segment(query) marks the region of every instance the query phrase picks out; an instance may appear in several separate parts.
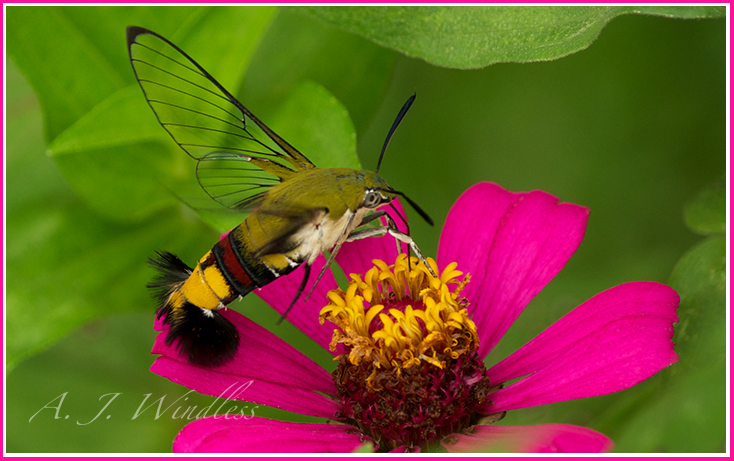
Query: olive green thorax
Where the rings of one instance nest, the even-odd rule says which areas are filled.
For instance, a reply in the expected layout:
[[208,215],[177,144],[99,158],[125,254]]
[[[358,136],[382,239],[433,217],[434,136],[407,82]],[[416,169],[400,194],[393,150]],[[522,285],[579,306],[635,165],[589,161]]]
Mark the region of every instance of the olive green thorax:
[[303,170],[269,190],[265,198],[258,208],[258,211],[292,213],[296,214],[315,208],[326,208],[331,219],[336,221],[348,210],[354,213],[362,206],[366,192],[373,190],[378,190],[390,200],[396,196],[388,192],[391,188],[384,179],[370,171],[341,168],[324,169],[320,168],[312,168],[307,170]]
[[[374,172],[342,168],[323,169],[311,168],[298,172],[271,188],[257,208],[233,231],[245,250],[241,253],[253,267],[263,263],[279,273],[284,273],[294,264],[312,260],[321,252],[344,240],[350,232],[358,226],[366,213],[395,198],[389,185]],[[365,203],[365,196],[378,193],[380,198],[379,202]]]

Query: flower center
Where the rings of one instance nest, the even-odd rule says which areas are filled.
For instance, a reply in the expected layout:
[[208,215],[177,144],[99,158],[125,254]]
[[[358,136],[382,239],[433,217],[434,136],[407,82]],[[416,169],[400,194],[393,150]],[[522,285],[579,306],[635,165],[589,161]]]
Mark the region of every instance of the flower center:
[[[335,358],[339,363],[333,375],[342,403],[338,417],[346,419],[374,438],[383,451],[402,446],[426,446],[433,441],[470,425],[478,419],[476,411],[486,399],[490,389],[485,367],[476,352],[479,343],[476,328],[467,313],[468,301],[459,295],[470,279],[469,274],[459,281],[462,273],[456,270],[456,263],[450,264],[437,278],[417,259],[401,254],[391,267],[379,259],[363,277],[353,273],[346,293],[340,289],[329,291],[330,304],[319,313],[321,323],[327,320],[337,325],[329,348],[334,352],[340,343],[347,351]],[[427,258],[435,274],[439,273],[435,261]]]

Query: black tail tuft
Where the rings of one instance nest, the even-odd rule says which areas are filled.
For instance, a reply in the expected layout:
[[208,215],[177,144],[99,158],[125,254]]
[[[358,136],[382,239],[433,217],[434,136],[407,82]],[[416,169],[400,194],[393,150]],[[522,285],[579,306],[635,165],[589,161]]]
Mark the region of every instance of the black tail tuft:
[[170,326],[165,343],[170,346],[175,343],[176,350],[191,363],[204,367],[216,367],[233,359],[239,346],[239,337],[236,327],[218,312],[198,307],[188,302],[179,307],[177,302],[175,308],[169,300],[170,295],[181,287],[192,273],[192,269],[170,252],[158,252],[156,257],[149,259],[149,263],[160,272],[148,286],[155,294],[160,306],[156,312],[158,318],[164,317],[164,322]]
[[223,364],[233,359],[239,346],[239,335],[235,326],[218,312],[204,309],[187,302],[181,308],[171,312],[166,316],[166,322],[171,326],[166,338],[166,344],[170,346],[175,342],[177,351],[183,356],[187,358],[190,363],[204,367],[215,367]]
[[[156,252],[156,257],[148,259],[149,264],[159,271],[157,277],[146,287],[152,290],[156,299],[161,306],[165,304],[169,295],[186,281],[192,273],[193,269],[187,265],[175,255],[169,252]],[[160,307],[159,309],[159,317],[162,313]]]

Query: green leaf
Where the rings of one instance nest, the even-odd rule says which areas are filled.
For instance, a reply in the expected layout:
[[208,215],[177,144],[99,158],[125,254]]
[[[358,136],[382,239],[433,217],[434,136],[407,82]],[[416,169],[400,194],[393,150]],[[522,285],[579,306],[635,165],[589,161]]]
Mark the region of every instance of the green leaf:
[[[655,379],[655,386],[646,387],[650,395],[641,397],[637,402],[629,401],[630,406],[615,440],[626,452],[699,452],[724,451],[726,411],[726,243],[723,236],[712,236],[696,245],[681,258],[671,275],[670,284],[681,297],[674,339],[680,360],[666,371],[665,380]],[[688,435],[692,426],[697,428],[698,436],[692,440]]]
[[206,7],[157,8],[83,7],[18,7],[9,7],[7,17],[8,53],[33,85],[41,102],[46,124],[46,140],[51,141],[101,101],[123,87],[134,82],[125,47],[125,27],[134,24],[165,32],[171,40],[180,39],[178,45],[189,45],[183,38],[192,39],[192,46],[187,48],[193,55],[206,56],[214,49],[227,49],[210,70],[219,73],[225,84],[240,82],[248,60],[259,37],[275,12],[274,8]]
[[138,221],[174,201],[172,195],[161,185],[170,185],[176,179],[193,181],[194,161],[182,153],[156,121],[139,88],[135,85],[124,88],[103,101],[56,138],[48,148],[61,171],[79,196],[96,212],[111,219],[123,221]]
[[360,133],[370,121],[381,101],[392,75],[396,54],[362,37],[342,31],[317,19],[294,13],[287,9],[282,9],[264,35],[261,43],[254,55],[247,73],[241,100],[251,109],[257,109],[257,114],[267,115],[267,106],[279,104],[302,79],[312,80],[322,85],[349,109],[350,116]]
[[684,216],[686,223],[691,230],[700,234],[705,234],[722,233],[726,232],[726,189],[724,180],[719,180],[703,189],[698,194],[695,198],[686,204],[684,211]]
[[122,226],[105,220],[85,207],[61,177],[52,159],[45,154],[39,109],[29,86],[19,78],[18,69],[10,63],[7,70],[8,78],[15,81],[13,96],[8,105],[7,191],[7,236],[9,243],[6,254],[7,280],[6,305],[7,325],[6,334],[7,366],[9,371],[22,359],[47,347],[56,340],[93,318],[114,312],[134,310],[153,310],[154,306],[144,287],[151,275],[144,262],[154,251],[168,245],[191,247],[206,230],[196,222],[186,222],[180,215],[168,212],[144,224]]
[[202,230],[191,224],[186,225],[170,213],[142,226],[120,226],[102,220],[84,207],[68,193],[62,198],[47,198],[39,203],[28,204],[31,209],[12,215],[7,227],[8,239],[14,242],[7,253],[8,285],[6,310],[8,319],[6,334],[8,367],[13,367],[19,360],[47,347],[54,341],[93,318],[115,312],[145,309],[152,312],[154,305],[144,287],[152,274],[143,263],[156,249],[171,245],[177,247],[194,246]]
[[548,6],[523,7],[509,6],[454,6],[436,7],[432,6],[374,7],[319,7],[292,7],[297,11],[317,17],[345,30],[368,38],[384,46],[439,66],[467,69],[484,67],[497,62],[524,62],[553,60],[586,48],[596,39],[606,24],[618,15],[634,13],[651,14],[671,17],[696,18],[725,16],[725,7]]
[[305,80],[294,88],[279,111],[273,118],[272,125],[283,127],[277,131],[319,167],[324,168],[340,167],[362,169],[356,151],[356,136],[354,126],[347,110],[338,99],[319,84]]
[[53,139],[77,119],[85,114],[98,102],[126,84],[120,69],[114,68],[96,45],[101,37],[87,36],[74,25],[65,14],[68,10],[61,8],[14,6],[7,9],[7,29],[8,53],[34,87],[44,111],[46,140]]
[[695,368],[707,366],[711,364],[723,364],[725,359],[726,341],[726,241],[723,235],[709,237],[695,246],[684,255],[675,267],[669,283],[681,295],[681,304],[678,312],[679,318],[675,337],[676,349],[681,356],[681,362]]
[[[620,430],[613,437],[617,452],[626,453],[682,453],[725,452],[726,406],[726,371],[724,366],[699,369],[695,373],[679,374],[664,385],[656,387],[646,400],[641,400],[638,407],[631,409],[631,413],[619,423]],[[692,427],[695,427],[696,437],[691,437]],[[671,374],[675,374],[675,367],[683,364],[676,364],[671,369]]]

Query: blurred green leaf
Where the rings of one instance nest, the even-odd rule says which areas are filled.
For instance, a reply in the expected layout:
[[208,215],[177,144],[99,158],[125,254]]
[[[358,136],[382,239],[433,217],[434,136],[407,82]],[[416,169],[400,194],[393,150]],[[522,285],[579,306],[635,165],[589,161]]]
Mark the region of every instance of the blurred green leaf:
[[192,55],[207,56],[214,49],[227,49],[209,69],[226,85],[240,82],[259,37],[275,12],[273,8],[210,7],[152,8],[147,9],[115,7],[39,7],[13,6],[8,9],[8,53],[34,87],[43,108],[47,141],[52,140],[112,93],[135,81],[127,57],[124,35],[126,25],[138,25],[155,29],[182,46],[188,44],[183,38],[191,39],[194,44],[187,48]]
[[100,101],[126,84],[120,68],[114,68],[95,45],[103,38],[84,35],[67,17],[63,8],[54,8],[27,6],[15,6],[7,8],[7,51],[35,89],[44,112],[46,140],[53,139],[61,132],[85,114]]
[[693,372],[676,374],[676,367],[683,364],[676,364],[671,370],[675,377],[664,382],[663,386],[652,386],[645,399],[627,402],[630,406],[629,411],[619,422],[619,430],[613,438],[618,453],[709,453],[725,451],[726,419],[726,371],[724,367],[706,367]]
[[[144,99],[138,86],[128,86],[117,91],[94,107],[76,121],[50,143],[48,150],[57,160],[89,150],[102,150],[107,148],[152,141],[164,142],[171,139],[155,122],[155,117]],[[150,112],[150,117],[140,116]]]
[[539,6],[529,7],[503,6],[436,6],[336,7],[313,7],[291,7],[297,11],[312,15],[350,32],[361,35],[412,57],[421,58],[434,65],[464,69],[477,68],[500,62],[524,62],[553,60],[586,48],[596,39],[606,24],[619,15],[637,13],[686,18],[719,17],[725,16],[725,7],[653,7],[615,6]]
[[380,103],[392,75],[396,54],[364,38],[324,24],[323,21],[294,13],[286,8],[281,10],[265,34],[253,58],[246,77],[241,100],[263,117],[267,115],[270,106],[279,104],[302,79],[312,80],[322,85],[348,108],[350,116],[359,133],[366,127]]
[[[646,387],[653,394],[640,399],[636,405],[631,400],[629,411],[623,421],[616,441],[624,447],[624,451],[641,452],[721,452],[725,451],[726,391],[726,244],[724,236],[712,236],[695,246],[680,259],[671,276],[670,285],[680,294],[681,302],[678,311],[679,323],[675,325],[674,342],[681,361],[665,371],[665,380],[657,380],[656,386]],[[690,438],[691,427],[696,427],[697,438]]]
[[30,210],[14,216],[7,226],[8,239],[12,241],[6,256],[8,275],[6,349],[8,367],[13,367],[19,360],[46,347],[54,341],[93,318],[113,312],[137,310],[152,310],[153,302],[143,288],[152,274],[145,269],[143,262],[156,249],[167,245],[193,246],[201,231],[190,225],[185,226],[172,215],[164,215],[144,226],[122,226],[103,221],[67,194],[64,198],[46,198],[40,203],[29,204]]
[[338,99],[319,84],[306,80],[295,86],[277,114],[273,117],[272,125],[283,127],[277,131],[319,167],[324,168],[340,167],[362,169],[356,151],[356,136],[354,126],[347,110]]
[[[85,207],[62,179],[51,158],[46,155],[41,135],[41,120],[29,86],[18,80],[8,111],[8,141],[13,148],[7,151],[7,206],[8,212],[7,231],[8,245],[6,254],[7,280],[6,306],[7,322],[6,336],[7,366],[9,371],[22,359],[47,347],[54,341],[93,318],[117,311],[152,309],[152,302],[143,288],[150,275],[144,264],[145,259],[164,245],[192,245],[192,235],[200,235],[202,229],[194,222],[187,222],[169,212],[144,225],[124,226],[106,221]],[[12,80],[18,75],[17,67],[10,65],[6,71]]]
[[723,364],[725,359],[726,345],[726,241],[723,235],[709,237],[695,246],[680,259],[671,276],[670,285],[681,295],[681,304],[678,312],[679,318],[675,336],[676,348],[681,357],[681,363],[694,369],[702,368],[715,364]]
[[700,191],[698,195],[692,200],[686,204],[684,211],[684,216],[686,223],[691,230],[700,234],[705,234],[722,233],[726,232],[726,189],[724,180],[719,180]]
[[[176,155],[176,146],[156,121],[137,86],[128,86],[103,101],[56,138],[48,148],[63,174],[79,196],[96,212],[111,219],[123,221],[137,221],[173,202],[173,198],[161,184],[171,184],[172,177],[192,178],[193,172],[182,172],[186,164],[184,156]],[[194,161],[189,159],[188,166],[193,169]]]

